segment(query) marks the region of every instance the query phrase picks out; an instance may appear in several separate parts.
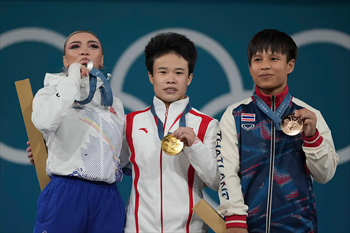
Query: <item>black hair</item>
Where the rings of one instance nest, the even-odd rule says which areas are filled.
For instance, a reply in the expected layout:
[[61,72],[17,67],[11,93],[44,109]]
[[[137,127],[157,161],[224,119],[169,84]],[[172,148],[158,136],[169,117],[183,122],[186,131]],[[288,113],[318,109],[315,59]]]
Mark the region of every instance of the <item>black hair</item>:
[[283,32],[279,31],[275,29],[266,29],[261,31],[254,35],[249,44],[247,51],[248,63],[251,64],[251,60],[254,55],[259,52],[261,53],[266,52],[270,49],[272,53],[280,53],[286,55],[287,59],[287,63],[292,59],[296,60],[297,56],[297,46],[294,41],[290,36]]
[[63,51],[64,56],[66,54],[65,52],[66,44],[70,37],[71,37],[76,34],[81,33],[88,33],[96,37],[100,43],[101,47],[102,55],[103,53],[103,49],[102,44],[100,40],[95,33],[92,32],[87,30],[79,30],[72,32],[67,38],[64,44]]
[[184,58],[188,62],[189,75],[193,73],[195,65],[197,58],[197,51],[194,43],[185,36],[180,34],[171,32],[165,33],[160,33],[151,38],[145,48],[145,63],[148,71],[153,75],[153,69],[154,61],[158,58],[166,54],[173,53],[178,55]]

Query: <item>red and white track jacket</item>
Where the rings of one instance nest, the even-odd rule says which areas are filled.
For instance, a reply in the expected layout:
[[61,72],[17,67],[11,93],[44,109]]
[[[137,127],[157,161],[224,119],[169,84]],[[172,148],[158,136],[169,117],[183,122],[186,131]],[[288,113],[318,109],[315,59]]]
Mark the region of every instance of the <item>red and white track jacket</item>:
[[[193,206],[203,197],[202,190],[205,184],[217,192],[219,185],[219,175],[217,167],[215,150],[218,121],[204,114],[193,108],[186,116],[186,127],[192,127],[198,139],[191,147],[186,147],[177,156],[170,156],[161,150],[161,141],[158,135],[157,122],[149,107],[143,110],[130,113],[126,118],[126,139],[127,143],[123,143],[122,164],[130,161],[133,180],[131,193],[127,209],[127,219],[125,232],[207,232],[207,227],[204,223],[192,210]],[[170,104],[166,116],[166,105],[155,96],[153,102],[157,115],[164,125],[164,135],[174,131],[179,127],[179,120],[189,100],[188,97]]]

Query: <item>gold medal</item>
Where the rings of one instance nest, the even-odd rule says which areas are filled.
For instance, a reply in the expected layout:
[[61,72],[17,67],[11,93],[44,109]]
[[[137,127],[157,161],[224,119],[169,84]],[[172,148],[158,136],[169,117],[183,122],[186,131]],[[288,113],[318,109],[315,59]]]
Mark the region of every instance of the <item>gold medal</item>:
[[303,130],[303,121],[299,118],[294,116],[294,113],[292,113],[284,116],[281,120],[281,128],[284,133],[290,136],[294,136],[302,132]]
[[179,154],[182,150],[184,146],[183,142],[182,142],[171,134],[167,134],[162,140],[161,143],[161,147],[164,152],[169,155],[175,155]]

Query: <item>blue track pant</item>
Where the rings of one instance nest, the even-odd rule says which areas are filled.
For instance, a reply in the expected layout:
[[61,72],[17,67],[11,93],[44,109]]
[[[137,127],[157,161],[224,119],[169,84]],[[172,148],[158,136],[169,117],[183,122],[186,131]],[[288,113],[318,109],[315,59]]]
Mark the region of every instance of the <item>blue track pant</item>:
[[38,201],[38,206],[36,223],[34,229],[34,233],[66,233],[71,232],[77,233],[81,232],[92,233],[112,233],[123,232],[125,223],[125,208],[116,184],[109,184],[101,182],[93,182],[74,177],[53,176],[51,181],[44,189],[40,195]]

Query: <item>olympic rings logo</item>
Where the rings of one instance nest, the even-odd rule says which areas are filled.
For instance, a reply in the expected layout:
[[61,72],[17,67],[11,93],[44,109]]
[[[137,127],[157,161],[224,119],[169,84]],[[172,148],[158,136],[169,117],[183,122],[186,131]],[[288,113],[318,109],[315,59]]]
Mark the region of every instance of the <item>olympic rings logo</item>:
[[[143,52],[144,47],[151,37],[160,32],[171,31],[183,34],[190,38],[196,45],[210,54],[221,66],[228,81],[230,92],[219,96],[213,99],[199,110],[209,115],[215,115],[222,111],[228,106],[245,98],[251,95],[253,90],[244,90],[242,82],[242,78],[238,68],[234,60],[226,50],[217,42],[205,34],[193,30],[182,28],[165,28],[165,29],[154,31],[145,35],[134,42],[125,50],[118,60],[112,72],[111,87],[115,95],[122,100],[124,106],[131,110],[137,110],[148,107],[145,103],[137,97],[123,92],[123,84],[129,70],[132,65]],[[66,36],[45,28],[19,28],[0,34],[0,50],[12,45],[23,42],[33,41],[47,44],[61,50],[65,40]],[[325,29],[315,29],[300,32],[292,36],[299,48],[310,44],[319,43],[331,43],[350,50],[350,35],[338,31]],[[1,158],[17,164],[30,164],[26,156],[27,152],[7,145],[0,141],[1,150],[0,155]],[[337,151],[339,158],[339,165],[350,160],[350,144],[348,146]]]

